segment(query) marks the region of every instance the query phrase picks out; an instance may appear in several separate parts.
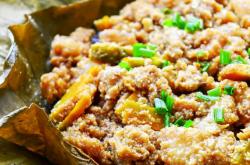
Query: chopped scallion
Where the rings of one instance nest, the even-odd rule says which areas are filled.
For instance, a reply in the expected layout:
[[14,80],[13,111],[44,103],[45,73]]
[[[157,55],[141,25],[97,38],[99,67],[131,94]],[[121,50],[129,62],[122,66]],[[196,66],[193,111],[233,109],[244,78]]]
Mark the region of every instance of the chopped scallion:
[[167,97],[167,94],[165,90],[162,90],[161,93],[161,99],[165,101]]
[[185,121],[184,127],[187,128],[188,128],[193,126],[193,121],[192,120],[189,120]]
[[250,57],[250,48],[249,49],[248,47],[247,52]]
[[173,13],[174,12],[170,9],[168,8],[164,8],[160,11],[162,11],[162,13],[166,15],[169,14]]
[[224,121],[224,109],[220,108],[215,108],[213,112],[214,117],[214,121],[217,123],[223,123]]
[[173,23],[173,25],[179,28],[180,29],[184,29],[186,25],[186,21],[185,20],[179,13],[175,13],[173,17],[173,21],[172,19]]
[[121,61],[118,65],[122,68],[123,68],[129,71],[130,70],[132,69],[130,65],[128,65],[130,64],[124,61]]
[[141,43],[137,43],[133,45],[133,56],[136,57],[143,57],[150,58],[156,54],[156,49],[158,48],[154,45],[148,44],[150,45],[145,45]]
[[141,48],[140,51],[141,56],[143,57],[150,58],[154,56],[155,52],[154,50],[151,50],[147,48]]
[[232,62],[232,63],[239,64],[247,64],[247,61],[243,58],[241,56],[237,56]]
[[185,30],[190,33],[194,33],[195,31],[203,29],[203,21],[200,19],[194,17],[191,19],[186,23]]
[[185,123],[185,121],[182,116],[178,118],[174,123],[174,125],[181,126],[183,126]]
[[173,108],[174,102],[174,97],[169,95],[167,95],[166,100],[165,100],[168,111],[171,113]]
[[219,99],[219,97],[211,96],[204,95],[203,93],[199,92],[197,92],[196,95],[197,98],[205,101],[215,101]]
[[169,66],[170,64],[171,63],[167,60],[165,60],[162,65],[163,68]]
[[204,57],[202,56],[206,55],[206,52],[201,50],[197,52],[196,55],[196,56],[200,57]]
[[157,50],[157,46],[153,44],[147,44],[147,48],[151,50]]
[[165,127],[170,127],[170,116],[167,112],[164,117],[164,123]]
[[221,50],[220,53],[220,64],[225,65],[232,63],[231,62],[231,52],[226,50]]
[[207,72],[209,68],[211,65],[211,63],[207,62],[203,62],[199,64],[201,64],[201,70],[202,74],[203,72]]
[[234,94],[235,88],[229,85],[226,85],[224,88],[224,90],[225,94],[232,95]]
[[208,95],[211,96],[221,96],[222,92],[220,87],[217,87],[208,91],[207,92]]
[[185,27],[185,30],[190,33],[193,33],[198,30],[196,24],[192,23],[193,22],[188,22]]
[[163,21],[163,26],[170,27],[174,26],[173,23],[172,19],[167,19]]
[[165,115],[167,112],[167,107],[164,101],[158,98],[155,98],[154,101],[156,113],[160,115]]
[[142,56],[141,53],[140,49],[142,48],[146,48],[147,47],[143,44],[141,43],[137,43],[133,45],[133,55],[136,57],[141,57]]

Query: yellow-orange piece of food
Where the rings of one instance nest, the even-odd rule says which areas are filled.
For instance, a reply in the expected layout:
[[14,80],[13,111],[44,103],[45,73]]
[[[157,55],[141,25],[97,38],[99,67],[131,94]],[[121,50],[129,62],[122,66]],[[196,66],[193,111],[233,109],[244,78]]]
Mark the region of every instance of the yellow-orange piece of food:
[[159,130],[164,127],[162,117],[157,114],[156,113],[154,108],[145,104],[128,99],[126,101],[115,110],[115,114],[121,117],[123,125],[124,124],[129,124],[140,125],[147,124],[151,126],[153,130]]
[[94,22],[95,25],[98,30],[102,30],[111,28],[112,27],[114,23],[113,24],[112,18],[111,20],[109,16],[106,16],[102,17],[102,18],[95,21]]
[[221,70],[219,74],[219,80],[227,79],[239,81],[246,81],[250,80],[250,65],[242,64],[231,64],[229,65],[228,65]]
[[101,66],[92,66],[86,74],[81,75],[79,79],[68,89],[66,93],[62,98],[54,107],[50,115],[50,120],[57,123],[60,122],[59,127],[61,130],[70,124],[83,113],[84,113],[84,110],[90,106],[92,102],[92,100],[97,89],[94,79],[102,68]]

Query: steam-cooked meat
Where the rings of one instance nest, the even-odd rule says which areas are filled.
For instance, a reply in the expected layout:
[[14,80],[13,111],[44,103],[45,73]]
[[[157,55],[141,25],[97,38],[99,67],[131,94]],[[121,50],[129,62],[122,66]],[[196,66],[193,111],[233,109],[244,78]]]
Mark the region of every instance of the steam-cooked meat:
[[95,21],[94,25],[98,31],[94,37],[95,43],[91,42],[94,31],[90,29],[78,28],[68,36],[57,35],[52,42],[51,56],[50,61],[54,69],[41,77],[41,88],[44,98],[50,102],[61,99],[54,107],[50,116],[51,121],[55,123],[61,131],[65,140],[79,148],[101,164],[138,165],[214,165],[249,164],[250,116],[250,88],[249,84],[250,76],[250,29],[250,1],[244,0],[137,0],[128,4],[121,10],[119,15],[105,16]]

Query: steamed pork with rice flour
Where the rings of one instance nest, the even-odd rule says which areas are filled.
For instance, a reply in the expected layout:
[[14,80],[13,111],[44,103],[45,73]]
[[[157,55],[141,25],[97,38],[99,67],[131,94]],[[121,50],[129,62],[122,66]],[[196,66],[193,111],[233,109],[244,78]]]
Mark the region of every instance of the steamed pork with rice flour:
[[[55,103],[50,115],[50,119],[62,133],[66,141],[79,148],[101,164],[155,164],[186,165],[217,164],[221,165],[234,164],[250,164],[249,153],[245,152],[249,146],[250,128],[250,88],[248,83],[250,79],[250,15],[244,13],[243,8],[247,9],[249,2],[243,0],[239,2],[246,2],[244,7],[235,1],[223,0],[136,0],[123,8],[118,15],[102,17],[94,22],[95,29],[78,28],[68,36],[57,35],[52,42],[51,49],[50,62],[53,67],[52,71],[43,75],[40,84],[43,96],[49,104]],[[242,152],[244,156],[237,157],[237,152]]]

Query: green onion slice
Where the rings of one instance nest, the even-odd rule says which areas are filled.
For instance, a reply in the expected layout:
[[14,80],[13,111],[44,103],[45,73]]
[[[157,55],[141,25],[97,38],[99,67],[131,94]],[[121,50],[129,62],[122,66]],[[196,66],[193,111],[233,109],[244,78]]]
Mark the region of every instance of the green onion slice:
[[147,48],[151,50],[157,50],[157,46],[153,44],[147,44]]
[[137,43],[133,45],[133,56],[136,57],[143,57],[150,58],[156,54],[156,49],[158,48],[154,45],[150,44],[146,45],[141,43]]
[[215,101],[219,99],[219,97],[211,96],[204,95],[202,92],[197,92],[196,95],[197,98],[205,101]]
[[130,70],[132,69],[129,63],[124,61],[121,61],[118,65],[122,68],[123,68],[129,71]]
[[189,120],[185,121],[184,127],[187,128],[188,128],[193,126],[193,121],[192,120]]
[[174,123],[174,125],[181,126],[183,126],[185,123],[185,121],[182,116],[178,118]]
[[239,64],[247,64],[247,61],[243,58],[241,56],[237,56],[232,62],[232,63]]
[[166,105],[164,101],[158,98],[155,98],[154,101],[156,113],[160,115],[165,115],[167,113],[167,109]]
[[170,127],[170,116],[167,112],[164,117],[164,123],[165,127]]
[[222,92],[221,88],[219,87],[217,87],[208,91],[207,92],[208,95],[211,96],[221,96]]
[[173,23],[172,19],[165,19],[163,22],[163,26],[170,27],[174,26]]
[[165,101],[167,97],[167,92],[164,90],[162,90],[161,93],[161,99]]
[[193,33],[198,30],[196,24],[192,23],[193,22],[188,22],[185,27],[185,30],[190,33]]
[[172,19],[173,23],[173,25],[181,29],[184,29],[186,24],[186,22],[184,18],[178,13],[175,13],[173,17],[173,21]]
[[224,118],[224,109],[220,108],[215,108],[213,112],[214,117],[214,121],[217,123],[223,123],[225,119]]
[[194,17],[191,19],[186,23],[185,30],[190,33],[194,33],[195,31],[203,29],[203,21],[200,19]]
[[249,49],[248,47],[247,52],[250,57],[250,48]]
[[164,8],[160,11],[164,14],[167,15],[168,14],[172,14],[174,12],[170,9],[168,8]]
[[229,95],[233,95],[235,90],[235,88],[229,85],[226,85],[224,88],[224,93]]
[[153,50],[151,50],[147,48],[141,48],[140,51],[141,56],[143,57],[150,58],[154,56],[155,55],[155,51]]
[[202,72],[207,72],[211,65],[211,63],[207,62],[203,62],[199,64],[201,64],[201,72],[204,73]]
[[166,60],[165,60],[162,65],[163,68],[169,66],[170,65],[170,61]]
[[220,62],[222,65],[226,65],[231,63],[231,52],[230,51],[222,50],[220,52]]
[[147,47],[143,44],[141,43],[137,43],[133,45],[133,55],[136,57],[141,57],[141,53],[140,50],[141,48],[145,48]]
[[165,90],[162,90],[161,93],[161,98],[164,102],[165,101],[166,106],[169,113],[171,114],[172,108],[173,110],[174,101],[174,97],[168,94],[167,93]]
[[165,100],[168,111],[171,113],[173,108],[174,102],[174,97],[169,95],[167,95],[166,100]]
[[202,57],[207,54],[206,53],[206,52],[202,50],[201,50],[197,52],[196,55],[198,57]]

